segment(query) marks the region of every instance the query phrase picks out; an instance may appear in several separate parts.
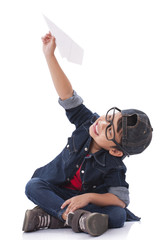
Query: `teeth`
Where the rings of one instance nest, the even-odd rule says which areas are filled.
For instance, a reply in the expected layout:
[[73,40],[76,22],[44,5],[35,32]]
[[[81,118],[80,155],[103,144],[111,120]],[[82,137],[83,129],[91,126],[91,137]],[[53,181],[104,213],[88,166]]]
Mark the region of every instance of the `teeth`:
[[97,124],[96,127],[95,127],[97,135],[99,135],[98,128]]

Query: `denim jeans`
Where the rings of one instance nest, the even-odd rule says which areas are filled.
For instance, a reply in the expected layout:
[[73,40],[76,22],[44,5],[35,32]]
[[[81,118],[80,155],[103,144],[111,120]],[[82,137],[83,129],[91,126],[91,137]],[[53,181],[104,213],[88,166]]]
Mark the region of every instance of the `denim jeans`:
[[[84,193],[82,192],[81,192],[65,188],[59,188],[61,187],[51,185],[47,182],[39,178],[33,178],[27,183],[26,187],[25,192],[28,198],[33,202],[40,207],[49,214],[63,221],[62,216],[62,215],[65,210],[66,209],[61,209],[61,205],[65,202],[64,201],[70,198]],[[90,204],[83,208],[84,209],[91,212],[97,212],[107,214],[109,217],[109,228],[118,228],[123,226],[125,221],[126,221],[126,212],[123,208],[116,206],[99,207],[99,206],[92,204]]]

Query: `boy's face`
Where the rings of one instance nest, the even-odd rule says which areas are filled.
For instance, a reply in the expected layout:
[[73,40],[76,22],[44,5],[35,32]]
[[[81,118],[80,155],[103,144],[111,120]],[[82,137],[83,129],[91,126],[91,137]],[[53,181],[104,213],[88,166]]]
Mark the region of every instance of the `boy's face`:
[[[89,131],[90,135],[93,139],[94,141],[93,146],[94,144],[94,150],[97,151],[103,148],[104,149],[108,150],[110,154],[115,156],[119,156],[119,157],[123,155],[123,152],[120,151],[112,147],[117,145],[112,141],[108,140],[106,136],[106,129],[107,127],[110,123],[106,121],[105,116],[105,115],[100,117],[90,126]],[[118,133],[117,130],[118,121],[122,116],[123,115],[119,112],[115,114],[113,122],[114,127],[115,131],[115,139],[119,144],[120,142],[121,137],[120,134],[121,132]],[[113,126],[111,126],[107,131],[110,136],[111,139],[113,135]],[[110,117],[112,116],[107,116]]]

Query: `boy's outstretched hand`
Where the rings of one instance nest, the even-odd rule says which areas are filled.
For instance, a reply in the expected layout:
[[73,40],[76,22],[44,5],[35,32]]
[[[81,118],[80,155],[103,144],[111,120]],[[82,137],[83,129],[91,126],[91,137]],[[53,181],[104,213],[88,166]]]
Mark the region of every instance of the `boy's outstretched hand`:
[[48,57],[53,56],[56,46],[55,39],[55,37],[51,35],[51,32],[49,32],[49,33],[45,35],[45,36],[41,38],[43,43],[43,50],[45,57]]

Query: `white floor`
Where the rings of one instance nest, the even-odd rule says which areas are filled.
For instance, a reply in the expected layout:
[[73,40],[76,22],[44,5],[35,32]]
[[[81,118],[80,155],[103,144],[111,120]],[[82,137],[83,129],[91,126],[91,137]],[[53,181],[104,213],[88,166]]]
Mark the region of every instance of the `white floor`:
[[[96,238],[103,240],[103,239],[112,240],[118,239],[125,240],[130,240],[135,239],[133,240],[140,239],[145,239],[145,237],[148,237],[148,239],[153,238],[154,240],[159,239],[160,234],[158,233],[158,229],[154,228],[153,228],[142,223],[126,223],[124,227],[120,229],[115,229],[109,230],[101,236],[97,237]],[[62,240],[64,238],[65,240],[84,239],[90,239],[94,237],[84,233],[75,233],[70,229],[63,229],[57,230],[59,229],[53,230],[50,229],[46,230],[41,230],[36,232],[30,233],[24,233],[19,230],[21,229],[15,229],[13,233],[13,231],[7,231],[5,235],[6,235],[6,239],[14,239],[19,240],[17,239],[28,240],[51,240],[55,239],[57,240],[61,239]]]
[[[22,239],[27,240],[41,239],[45,239],[49,240],[54,238],[55,239],[62,239],[63,237],[67,240],[76,239],[89,239],[94,238],[89,235],[84,233],[75,233],[70,229],[65,229],[63,230],[46,230],[28,234],[27,233],[23,233],[22,235]],[[106,239],[117,239],[120,235],[121,239],[121,240],[126,239],[128,239],[128,236],[130,231],[132,227],[134,227],[132,223],[127,223],[124,228],[121,229],[109,230],[101,236],[95,238]]]

